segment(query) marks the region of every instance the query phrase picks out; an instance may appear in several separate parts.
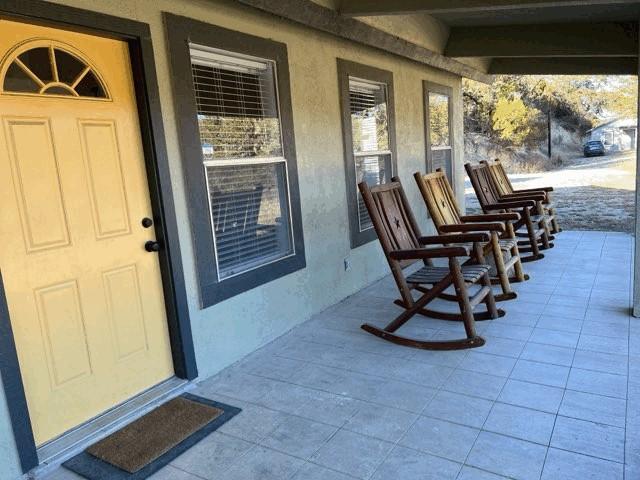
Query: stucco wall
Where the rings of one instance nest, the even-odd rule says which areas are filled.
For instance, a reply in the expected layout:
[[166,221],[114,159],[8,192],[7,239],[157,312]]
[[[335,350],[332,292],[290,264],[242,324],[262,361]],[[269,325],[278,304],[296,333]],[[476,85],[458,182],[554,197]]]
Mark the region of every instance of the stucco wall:
[[21,469],[9,417],[9,412],[7,407],[5,393],[0,383],[0,478],[9,480],[20,477]]
[[[455,161],[458,192],[463,192],[461,83],[458,77],[298,26],[226,0],[207,1],[201,0],[58,0],[59,3],[129,18],[150,24],[155,51],[167,144],[180,232],[191,319],[199,371],[202,379],[213,374],[322,310],[388,273],[378,243],[372,243],[354,250],[350,249],[348,227],[336,60],[339,57],[392,71],[394,75],[398,169],[426,234],[431,230],[422,201],[412,179],[412,172],[425,169],[425,151],[422,98],[422,79],[453,86],[455,107]],[[162,10],[283,42],[288,45],[295,131],[307,264],[307,268],[204,310],[200,307],[182,172],[165,38],[161,15]],[[14,461],[2,461],[0,465],[0,478],[14,478],[16,470]],[[0,441],[5,443],[8,418],[4,409],[0,409]],[[4,459],[10,458],[12,448],[10,443],[0,446]],[[345,273],[342,262],[348,256],[353,268]],[[99,52],[86,52],[89,57]]]

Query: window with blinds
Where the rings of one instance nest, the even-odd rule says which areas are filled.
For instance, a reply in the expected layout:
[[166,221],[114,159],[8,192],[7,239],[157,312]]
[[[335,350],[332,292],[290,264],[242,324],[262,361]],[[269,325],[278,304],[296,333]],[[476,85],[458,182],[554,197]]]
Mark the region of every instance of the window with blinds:
[[276,83],[276,71],[274,62],[190,44],[191,61],[204,169],[208,192],[218,280],[220,281],[290,256],[294,254],[287,176],[287,161],[283,155],[283,149]]
[[[384,183],[391,178],[392,153],[390,148],[389,125],[387,106],[387,86],[383,83],[373,82],[349,76],[349,109],[350,113],[356,185],[363,181],[370,185],[376,185]],[[356,189],[358,209],[358,224],[361,232],[372,228],[372,223],[360,194]]]

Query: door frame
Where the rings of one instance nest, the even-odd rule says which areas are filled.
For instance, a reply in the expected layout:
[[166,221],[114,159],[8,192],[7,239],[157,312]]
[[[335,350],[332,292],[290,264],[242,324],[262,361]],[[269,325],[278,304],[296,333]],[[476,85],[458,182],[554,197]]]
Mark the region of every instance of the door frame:
[[[175,376],[191,381],[198,377],[180,249],[177,224],[164,131],[150,28],[148,24],[82,9],[54,4],[40,0],[0,0],[0,18],[112,38],[127,42],[131,58],[132,72],[148,183],[157,239],[164,248],[158,252]],[[0,371],[15,440],[23,473],[35,468],[39,463],[18,360],[1,273],[0,271]]]

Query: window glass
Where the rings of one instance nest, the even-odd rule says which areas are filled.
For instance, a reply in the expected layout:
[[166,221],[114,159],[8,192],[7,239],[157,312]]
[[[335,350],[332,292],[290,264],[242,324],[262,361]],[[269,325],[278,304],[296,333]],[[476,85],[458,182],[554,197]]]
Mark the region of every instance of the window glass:
[[39,90],[39,85],[21,68],[13,62],[6,71],[3,87],[5,91],[32,93],[37,93]]
[[7,70],[2,85],[5,92],[38,94],[45,95],[59,95],[71,97],[109,98],[106,90],[96,73],[87,64],[77,57],[53,45],[43,47],[35,47],[27,50],[13,59]]
[[449,117],[449,97],[443,94],[431,92],[429,94],[429,111],[430,133],[430,142],[432,147],[450,146]]
[[453,178],[453,164],[451,127],[450,123],[451,99],[450,88],[440,85],[426,84],[425,89],[425,99],[428,118],[427,145],[428,153],[427,170],[432,172],[442,168],[445,173],[453,188],[454,183]]
[[[364,180],[369,185],[382,184],[390,179],[391,165],[392,158],[389,143],[389,125],[387,107],[387,88],[385,84],[349,77],[349,108],[351,119],[352,136],[356,175],[356,185]],[[372,228],[372,223],[360,193],[356,193],[358,201],[358,225],[361,232]]]
[[218,279],[223,280],[294,254],[285,158],[283,152],[277,94],[275,65],[271,61],[246,57],[222,51],[192,45],[190,50],[203,162],[208,190]]
[[75,81],[85,68],[84,63],[72,55],[62,50],[56,49],[55,54],[56,63],[59,80],[60,81],[67,84],[73,84]]
[[385,84],[370,83],[350,78],[349,87],[350,109],[354,152],[389,151],[389,146],[386,89]]
[[19,55],[19,60],[44,83],[48,83],[54,80],[54,78],[51,66],[50,51],[48,47],[36,47],[38,48],[33,48]]

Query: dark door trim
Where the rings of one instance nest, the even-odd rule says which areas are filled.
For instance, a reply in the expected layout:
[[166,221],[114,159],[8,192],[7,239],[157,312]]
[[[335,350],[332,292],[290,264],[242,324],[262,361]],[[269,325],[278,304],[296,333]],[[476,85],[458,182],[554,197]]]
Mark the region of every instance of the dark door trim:
[[[151,35],[148,24],[85,10],[54,4],[39,0],[0,0],[0,18],[8,19],[113,38],[127,42],[129,46],[147,175],[157,238],[162,246],[159,256],[174,368],[177,377],[191,380],[197,377],[197,371],[181,257],[176,217],[164,133]],[[21,375],[2,280],[0,276],[0,373],[7,400],[13,431],[22,468],[24,474],[39,464]]]

